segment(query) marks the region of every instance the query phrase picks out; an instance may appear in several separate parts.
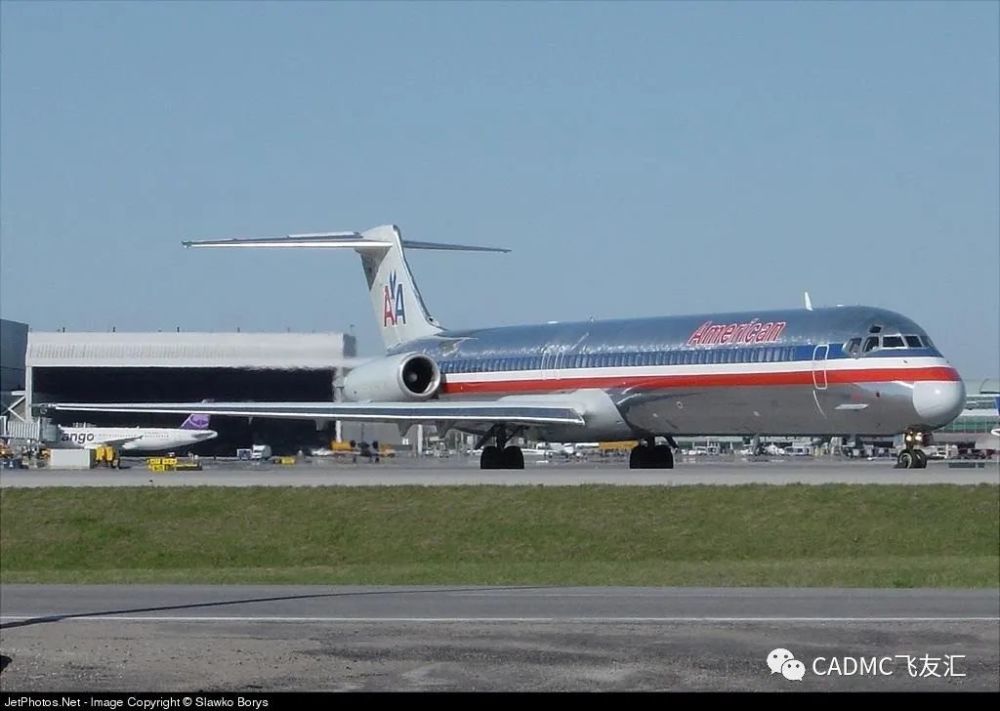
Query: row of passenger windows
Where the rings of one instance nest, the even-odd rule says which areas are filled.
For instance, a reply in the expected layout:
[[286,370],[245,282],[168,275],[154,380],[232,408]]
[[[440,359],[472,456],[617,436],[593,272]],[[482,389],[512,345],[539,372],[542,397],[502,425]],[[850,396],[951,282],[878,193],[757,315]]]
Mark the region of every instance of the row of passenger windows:
[[843,348],[848,353],[856,357],[860,355],[883,349],[894,349],[930,347],[929,339],[923,339],[917,335],[870,335],[865,338],[851,338]]
[[613,367],[637,367],[641,366],[776,362],[793,360],[795,355],[794,347],[762,347],[687,351],[624,353],[606,353],[534,356],[492,357],[449,360],[439,364],[444,373],[452,373],[563,369]]

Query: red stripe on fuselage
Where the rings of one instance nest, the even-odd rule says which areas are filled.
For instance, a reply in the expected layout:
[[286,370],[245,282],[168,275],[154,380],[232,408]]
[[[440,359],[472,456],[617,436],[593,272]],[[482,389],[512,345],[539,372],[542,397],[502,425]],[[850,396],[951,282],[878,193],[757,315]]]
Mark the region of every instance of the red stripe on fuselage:
[[[494,380],[459,382],[448,382],[446,375],[442,388],[444,394],[545,392],[593,388],[611,389],[628,388],[643,390],[654,390],[687,387],[758,387],[765,386],[814,385],[814,376],[820,383],[824,382],[822,371],[805,371],[690,374],[676,375],[651,375],[583,376],[543,379]],[[825,382],[829,384],[847,384],[880,382],[959,381],[959,376],[954,368],[941,366],[920,368],[881,368],[826,371]]]

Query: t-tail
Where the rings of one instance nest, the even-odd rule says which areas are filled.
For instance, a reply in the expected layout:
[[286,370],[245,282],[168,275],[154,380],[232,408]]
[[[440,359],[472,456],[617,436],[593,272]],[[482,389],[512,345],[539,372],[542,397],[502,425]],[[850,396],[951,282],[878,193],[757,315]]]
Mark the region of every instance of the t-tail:
[[189,430],[206,430],[209,428],[210,420],[210,416],[207,414],[192,414],[181,424],[180,429]]
[[182,243],[189,247],[326,248],[354,249],[360,254],[376,321],[387,349],[413,340],[438,334],[444,329],[429,313],[420,295],[405,257],[404,249],[423,249],[492,252],[510,252],[506,249],[402,240],[397,226],[384,225],[361,232],[341,232],[300,234],[277,238],[217,240]]

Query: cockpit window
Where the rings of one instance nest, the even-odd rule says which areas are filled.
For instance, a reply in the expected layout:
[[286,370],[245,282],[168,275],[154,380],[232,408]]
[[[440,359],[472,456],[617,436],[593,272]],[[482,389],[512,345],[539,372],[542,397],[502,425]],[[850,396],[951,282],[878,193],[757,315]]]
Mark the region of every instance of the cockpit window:
[[878,325],[874,325],[869,328],[869,333],[873,334],[877,334],[881,332],[882,331],[882,327]]
[[[845,352],[857,358],[861,353],[866,354],[879,349],[895,349],[932,347],[929,340],[926,336],[893,334],[895,335],[870,335],[864,339],[863,348],[859,348],[862,338],[851,338],[844,346]],[[871,326],[870,332],[882,332],[882,326]]]

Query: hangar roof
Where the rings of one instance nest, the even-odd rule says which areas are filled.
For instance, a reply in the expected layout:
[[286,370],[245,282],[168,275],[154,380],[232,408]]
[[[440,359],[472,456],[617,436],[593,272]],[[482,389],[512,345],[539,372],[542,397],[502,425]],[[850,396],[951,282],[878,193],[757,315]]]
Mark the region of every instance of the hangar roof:
[[108,332],[28,332],[26,364],[29,367],[174,367],[277,369],[289,370],[302,369],[319,370],[348,365],[347,361],[357,355],[354,336],[341,333],[252,333],[166,332],[144,333]]

